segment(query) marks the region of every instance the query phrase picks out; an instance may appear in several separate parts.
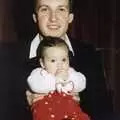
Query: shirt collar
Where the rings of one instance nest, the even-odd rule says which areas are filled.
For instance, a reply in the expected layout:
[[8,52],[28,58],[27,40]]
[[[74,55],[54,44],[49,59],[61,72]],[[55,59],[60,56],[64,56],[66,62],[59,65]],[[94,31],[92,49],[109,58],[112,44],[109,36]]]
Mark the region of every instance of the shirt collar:
[[[33,40],[32,40],[30,48],[29,58],[31,59],[35,57],[36,57],[36,52],[41,40],[42,40],[42,36],[38,34],[37,34]],[[65,36],[63,38],[67,44],[69,48],[69,49],[73,54],[74,56],[74,52],[72,46],[68,37],[66,33]]]

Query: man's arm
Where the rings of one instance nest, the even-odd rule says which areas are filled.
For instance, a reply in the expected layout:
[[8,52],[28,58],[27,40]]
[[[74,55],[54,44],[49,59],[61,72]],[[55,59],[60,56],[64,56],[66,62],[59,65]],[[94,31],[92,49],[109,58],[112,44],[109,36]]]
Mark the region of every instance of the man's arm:
[[96,51],[96,50],[93,45],[83,42],[78,40],[77,43],[73,41],[75,41],[76,40],[72,41],[71,40],[74,50],[75,54],[72,58],[71,66],[75,68],[76,70],[81,72],[85,75],[86,79],[86,89],[82,92],[80,94],[81,101],[80,102],[81,106],[85,112],[86,112],[91,116],[93,116],[93,118],[99,118],[99,116],[104,116],[102,115],[107,114],[111,112],[112,110],[112,103],[111,103],[107,101],[111,101],[111,99],[108,95],[108,91],[107,91],[105,79],[104,74],[104,69],[102,55]]

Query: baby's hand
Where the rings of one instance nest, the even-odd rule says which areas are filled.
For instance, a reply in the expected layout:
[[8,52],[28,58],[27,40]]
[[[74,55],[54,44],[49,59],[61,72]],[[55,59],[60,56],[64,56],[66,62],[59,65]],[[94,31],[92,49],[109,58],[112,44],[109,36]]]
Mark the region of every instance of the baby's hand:
[[37,101],[43,99],[44,97],[44,96],[48,95],[48,93],[42,94],[37,94],[33,93],[28,90],[26,92],[27,101],[30,106]]
[[63,87],[62,88],[62,92],[65,92],[67,94],[71,92],[72,92],[73,88],[74,90],[74,85],[72,81],[68,81],[70,82],[65,83]]
[[64,84],[68,79],[68,71],[63,69],[61,70],[57,70],[55,75],[56,77],[56,83],[63,83]]
[[62,91],[62,84],[61,83],[57,83],[56,85],[56,89],[58,93],[61,93]]
[[70,82],[63,83],[65,84],[59,83],[56,84],[56,89],[59,93],[63,92],[67,94],[69,94],[71,91],[72,93],[72,91],[74,87],[74,86],[73,82],[69,81]]

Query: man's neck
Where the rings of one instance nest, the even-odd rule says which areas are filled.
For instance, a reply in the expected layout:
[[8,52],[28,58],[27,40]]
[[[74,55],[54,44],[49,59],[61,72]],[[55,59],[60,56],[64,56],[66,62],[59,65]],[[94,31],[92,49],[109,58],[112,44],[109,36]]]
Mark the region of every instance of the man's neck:
[[[60,38],[64,40],[68,39],[67,34],[64,34],[64,35],[60,37]],[[42,35],[38,33],[39,35],[39,39],[42,40],[43,40],[44,35],[43,37]]]

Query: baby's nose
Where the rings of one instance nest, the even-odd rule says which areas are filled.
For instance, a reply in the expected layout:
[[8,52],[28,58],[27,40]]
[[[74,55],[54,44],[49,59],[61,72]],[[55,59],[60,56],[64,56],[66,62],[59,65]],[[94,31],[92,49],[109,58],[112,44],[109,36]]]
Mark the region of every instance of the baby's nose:
[[62,66],[62,62],[59,62],[57,65],[58,68],[61,68]]

